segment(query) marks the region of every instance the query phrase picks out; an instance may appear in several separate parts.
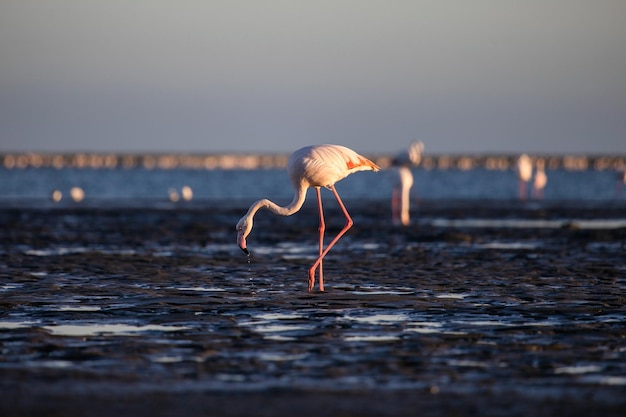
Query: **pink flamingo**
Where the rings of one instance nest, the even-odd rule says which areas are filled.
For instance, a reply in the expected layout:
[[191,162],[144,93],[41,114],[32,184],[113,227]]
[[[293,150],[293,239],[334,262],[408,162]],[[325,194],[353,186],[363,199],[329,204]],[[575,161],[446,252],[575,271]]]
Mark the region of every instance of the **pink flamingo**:
[[546,185],[548,180],[545,171],[545,161],[542,159],[538,159],[536,162],[536,171],[533,184],[532,193],[533,198],[538,199],[542,199],[544,194],[544,189]]
[[392,209],[392,220],[394,224],[400,224],[407,226],[410,221],[410,191],[413,184],[413,175],[411,171],[411,167],[418,166],[421,160],[424,147],[423,141],[416,141],[411,143],[408,149],[401,152],[392,159],[392,167],[397,171],[397,180],[392,191],[392,199],[391,203]]
[[527,185],[532,176],[532,162],[529,156],[523,153],[519,158],[517,162],[518,188],[519,195],[519,199],[524,200],[527,196]]
[[[253,217],[259,209],[265,208],[276,214],[283,216],[289,216],[300,210],[304,203],[306,196],[306,192],[309,187],[314,187],[316,191],[319,215],[319,256],[309,270],[308,292],[312,291],[315,283],[315,271],[319,266],[319,290],[324,292],[322,262],[325,256],[334,245],[347,231],[354,224],[334,186],[336,182],[355,172],[367,170],[377,171],[381,168],[373,162],[345,146],[325,144],[321,145],[308,146],[295,151],[290,157],[288,163],[288,174],[295,191],[294,198],[289,205],[282,207],[267,199],[261,199],[252,204],[245,216],[240,219],[236,226],[238,246],[249,256],[245,240],[253,228]],[[325,226],[320,187],[325,187],[332,191],[346,219],[346,224],[324,250],[323,245]]]

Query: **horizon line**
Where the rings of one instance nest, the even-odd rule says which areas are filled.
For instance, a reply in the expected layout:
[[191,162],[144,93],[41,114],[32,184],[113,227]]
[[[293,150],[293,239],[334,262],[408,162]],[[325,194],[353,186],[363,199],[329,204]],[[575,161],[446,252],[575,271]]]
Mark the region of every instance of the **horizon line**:
[[[43,168],[114,169],[120,168],[169,169],[262,169],[285,168],[290,154],[216,153],[88,153],[83,152],[61,153],[15,152],[0,152],[0,166],[9,169]],[[483,168],[491,170],[503,170],[514,169],[521,153],[501,154],[431,154],[423,155],[419,167],[426,169],[456,169],[467,170],[477,168]],[[528,153],[533,163],[543,159],[547,169],[585,170],[589,169],[626,171],[626,155],[532,154]],[[390,168],[393,155],[384,154],[372,155],[371,159],[382,168]]]

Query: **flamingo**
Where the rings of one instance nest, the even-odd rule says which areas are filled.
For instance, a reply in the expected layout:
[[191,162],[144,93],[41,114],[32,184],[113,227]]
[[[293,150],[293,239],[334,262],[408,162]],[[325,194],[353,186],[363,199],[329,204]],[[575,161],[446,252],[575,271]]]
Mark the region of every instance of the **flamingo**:
[[545,172],[545,161],[542,159],[538,159],[536,162],[536,171],[534,180],[533,185],[532,193],[534,198],[539,199],[543,198],[543,191],[547,183],[547,176]]
[[420,141],[416,141],[410,144],[408,149],[396,155],[392,161],[392,166],[396,169],[398,176],[397,181],[392,191],[392,219],[395,224],[399,223],[405,226],[409,224],[410,219],[409,212],[410,191],[413,184],[413,176],[410,167],[419,165],[424,147],[424,144]]
[[532,162],[529,156],[523,153],[519,158],[517,162],[518,187],[519,197],[522,200],[526,199],[527,195],[527,185],[532,175]]
[[[324,292],[322,260],[333,246],[348,230],[354,224],[334,186],[336,182],[355,172],[368,170],[377,171],[381,168],[370,160],[344,146],[325,144],[304,147],[293,152],[288,161],[288,174],[295,191],[294,197],[291,203],[283,207],[267,199],[261,199],[252,204],[247,212],[236,225],[238,246],[249,256],[246,240],[252,229],[254,216],[259,209],[265,208],[278,215],[289,216],[299,211],[303,205],[306,197],[306,192],[309,187],[315,188],[317,197],[319,216],[319,256],[309,270],[308,291],[312,292],[315,282],[315,272],[319,267],[319,291]],[[346,223],[341,230],[324,249],[323,245],[325,225],[320,188],[324,187],[332,191],[346,219]]]

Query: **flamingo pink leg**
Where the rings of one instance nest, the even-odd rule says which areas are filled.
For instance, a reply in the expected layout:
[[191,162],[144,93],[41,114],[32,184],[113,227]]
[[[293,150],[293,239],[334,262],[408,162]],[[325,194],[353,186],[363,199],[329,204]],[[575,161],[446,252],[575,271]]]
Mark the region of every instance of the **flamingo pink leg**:
[[[325,227],[325,222],[323,213],[321,193],[320,188],[316,186],[316,192],[318,204],[319,220],[319,255],[321,258],[323,251],[323,246]],[[320,291],[324,291],[323,278],[323,264],[320,260],[319,267],[319,281]],[[309,292],[314,287],[314,281],[309,283]]]
[[[334,193],[336,199],[346,218],[346,223],[343,228],[328,245],[319,256],[315,263],[312,266],[309,271],[309,291],[312,291],[315,279],[315,271],[317,267],[321,265],[323,259],[329,251],[334,245],[353,225],[353,221],[343,203],[333,184],[327,187]],[[323,279],[320,273],[320,291],[324,291],[323,284]],[[323,218],[323,214],[320,210],[320,217]]]

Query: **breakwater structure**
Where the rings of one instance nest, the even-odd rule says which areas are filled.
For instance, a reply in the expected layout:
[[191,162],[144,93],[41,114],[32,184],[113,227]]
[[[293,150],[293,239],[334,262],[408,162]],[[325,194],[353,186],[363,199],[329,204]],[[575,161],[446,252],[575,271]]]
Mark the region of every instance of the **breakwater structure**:
[[[66,153],[29,153],[0,153],[0,168],[11,169],[43,168],[112,169],[132,169],[136,168],[151,169],[269,169],[286,167],[289,154],[246,154],[242,153],[186,154],[169,153],[156,154]],[[478,168],[493,170],[506,170],[515,169],[519,154],[498,155],[500,154],[468,155],[438,154],[440,155],[425,155],[420,165],[422,169],[453,169],[468,170]],[[552,155],[528,154],[534,162],[542,158],[547,169],[586,170],[626,170],[626,155]],[[383,168],[390,167],[392,155],[373,154],[367,156]]]

